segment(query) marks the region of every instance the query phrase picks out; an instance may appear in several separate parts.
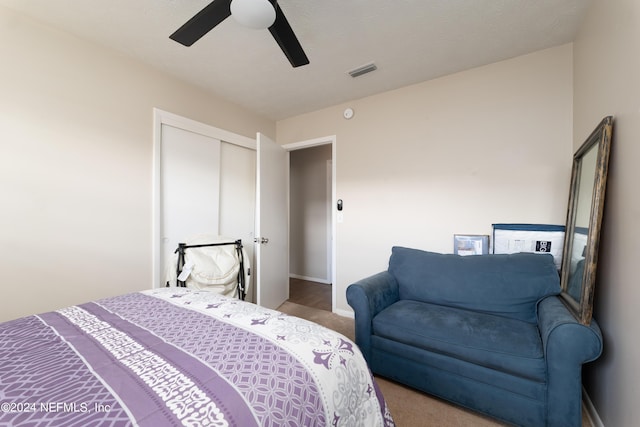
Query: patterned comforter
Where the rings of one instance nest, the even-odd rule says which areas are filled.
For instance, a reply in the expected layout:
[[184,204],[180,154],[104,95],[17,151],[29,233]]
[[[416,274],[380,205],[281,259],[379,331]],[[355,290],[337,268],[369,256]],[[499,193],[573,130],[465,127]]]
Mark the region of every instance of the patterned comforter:
[[315,323],[208,292],[179,288],[165,288],[124,295],[0,324],[0,425],[153,426],[177,425],[192,426],[394,426],[393,420],[360,352],[352,341]]

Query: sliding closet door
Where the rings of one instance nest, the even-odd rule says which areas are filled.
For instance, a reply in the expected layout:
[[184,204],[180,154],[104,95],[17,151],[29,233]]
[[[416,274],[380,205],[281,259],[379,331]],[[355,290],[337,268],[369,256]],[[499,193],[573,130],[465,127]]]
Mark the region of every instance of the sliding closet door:
[[160,168],[160,193],[161,281],[163,285],[167,266],[178,244],[194,236],[205,234],[218,235],[220,187],[220,140],[182,129],[162,124],[161,129]]

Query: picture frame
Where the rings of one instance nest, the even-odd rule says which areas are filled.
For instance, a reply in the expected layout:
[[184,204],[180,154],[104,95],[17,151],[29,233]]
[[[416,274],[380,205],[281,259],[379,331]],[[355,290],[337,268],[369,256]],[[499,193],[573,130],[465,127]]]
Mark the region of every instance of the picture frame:
[[485,255],[489,253],[489,235],[454,234],[454,254],[463,256],[474,255]]

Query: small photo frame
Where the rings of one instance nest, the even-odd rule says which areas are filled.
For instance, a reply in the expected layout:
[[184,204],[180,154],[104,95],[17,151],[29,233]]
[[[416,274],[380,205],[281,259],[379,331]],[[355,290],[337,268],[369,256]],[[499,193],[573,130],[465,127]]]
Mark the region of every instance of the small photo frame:
[[454,234],[454,254],[463,256],[472,255],[483,255],[489,253],[489,235],[472,235]]

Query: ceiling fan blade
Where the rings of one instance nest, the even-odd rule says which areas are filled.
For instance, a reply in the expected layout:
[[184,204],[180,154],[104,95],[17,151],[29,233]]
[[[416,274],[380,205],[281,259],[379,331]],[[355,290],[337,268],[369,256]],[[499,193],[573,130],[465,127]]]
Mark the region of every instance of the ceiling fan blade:
[[305,53],[296,36],[283,13],[279,5],[275,1],[271,0],[274,5],[276,12],[276,18],[274,24],[268,29],[290,62],[293,67],[298,67],[310,63]]
[[231,15],[230,6],[231,0],[215,0],[208,5],[194,16],[171,35],[170,38],[186,46],[190,46]]

